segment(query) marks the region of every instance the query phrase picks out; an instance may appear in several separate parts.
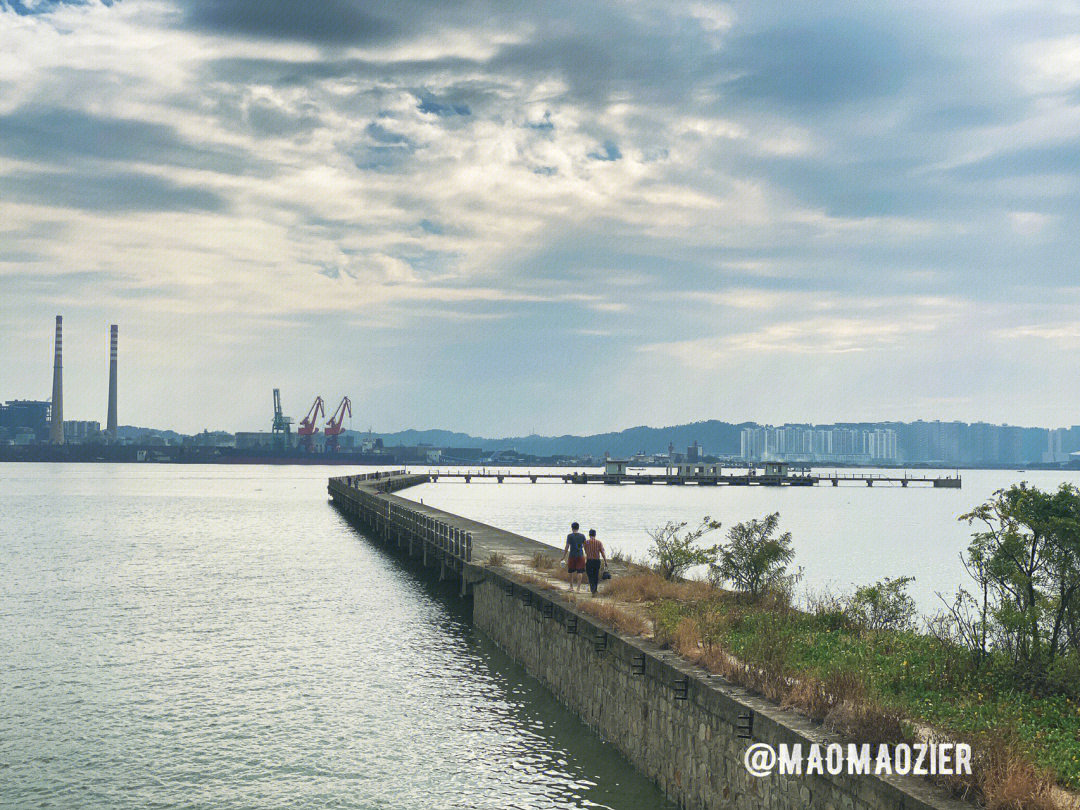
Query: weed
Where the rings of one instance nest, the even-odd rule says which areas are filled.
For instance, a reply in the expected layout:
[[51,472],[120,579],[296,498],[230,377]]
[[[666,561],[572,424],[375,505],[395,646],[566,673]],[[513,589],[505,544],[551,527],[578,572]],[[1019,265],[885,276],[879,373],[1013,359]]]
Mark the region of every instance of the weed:
[[648,630],[648,623],[639,616],[609,603],[592,601],[582,601],[577,603],[576,607],[583,612],[595,616],[619,631],[628,635],[640,636],[645,634]]
[[539,571],[549,571],[555,568],[556,564],[556,560],[542,551],[538,551],[533,556],[530,563],[533,568]]

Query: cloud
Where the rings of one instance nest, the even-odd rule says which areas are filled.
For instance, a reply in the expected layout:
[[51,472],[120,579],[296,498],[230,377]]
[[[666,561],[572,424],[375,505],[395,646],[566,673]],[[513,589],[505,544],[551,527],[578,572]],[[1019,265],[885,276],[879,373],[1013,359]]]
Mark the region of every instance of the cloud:
[[287,0],[189,0],[185,5],[184,23],[192,28],[215,33],[289,40],[301,40],[333,45],[385,43],[400,38],[407,31],[383,3],[368,3],[366,8],[348,0],[324,0],[320,3],[303,5]]
[[589,153],[589,157],[595,160],[602,161],[615,161],[622,158],[622,154],[618,147],[614,142],[609,140],[604,142],[599,150]]
[[191,143],[179,135],[173,126],[138,119],[113,117],[76,109],[27,105],[0,115],[0,153],[7,157],[27,161],[70,165],[75,159],[177,166],[225,174],[241,174],[250,169],[253,161],[247,153],[233,148]]
[[8,201],[87,210],[97,212],[168,211],[224,211],[228,204],[221,195],[205,189],[191,186],[182,186],[153,175],[133,172],[116,172],[87,174],[48,172],[28,172],[18,171],[0,176],[0,192]]
[[789,108],[803,109],[880,97],[898,91],[907,79],[927,58],[927,54],[920,54],[912,40],[901,39],[895,31],[877,22],[868,22],[851,15],[819,18],[798,26],[782,25],[732,38],[725,62],[733,76],[724,89],[740,100],[770,102]]
[[[232,345],[252,346],[253,375],[291,373],[295,388],[386,374],[402,402],[368,403],[392,420],[512,430],[513,402],[543,403],[544,418],[561,431],[640,421],[673,407],[663,391],[701,386],[693,419],[720,415],[721,377],[778,402],[755,378],[759,365],[804,382],[806,402],[857,364],[861,388],[845,395],[871,408],[895,401],[903,372],[925,402],[959,402],[954,381],[993,371],[995,358],[1020,363],[1007,340],[1038,346],[1039,302],[1063,300],[1077,261],[1080,99],[1071,16],[1049,3],[1024,11],[925,4],[914,11],[882,4],[677,3],[327,2],[153,0],[137,4],[8,3],[0,17],[6,59],[0,59],[0,273],[20,283],[6,289],[5,315],[45,317],[63,305],[73,318],[126,319],[163,366],[191,367],[190,352],[179,358],[181,325],[199,321],[201,354],[228,369]],[[568,377],[609,381],[594,414],[542,399]],[[987,393],[986,407],[1036,412],[1043,404]],[[20,365],[5,377],[29,388],[34,368]],[[481,375],[483,397],[460,389],[459,380]],[[183,421],[196,407],[157,403]],[[444,403],[419,394],[424,386],[449,393]],[[1054,361],[1029,358],[1035,378]],[[950,371],[952,382],[937,381],[925,368]],[[1071,330],[1069,317],[1056,313],[1054,329]],[[205,379],[225,375],[207,360]],[[1,327],[6,346],[22,333]],[[1021,300],[1030,310],[995,309]]]

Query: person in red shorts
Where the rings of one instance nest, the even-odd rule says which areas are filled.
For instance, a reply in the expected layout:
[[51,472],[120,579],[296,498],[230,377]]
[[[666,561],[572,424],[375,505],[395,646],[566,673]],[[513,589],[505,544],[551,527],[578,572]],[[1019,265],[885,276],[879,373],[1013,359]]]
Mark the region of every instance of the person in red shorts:
[[572,531],[566,538],[563,559],[567,561],[567,571],[569,575],[568,589],[576,592],[586,565],[586,560],[584,548],[586,540],[585,536],[579,532],[579,523],[573,522],[571,526]]

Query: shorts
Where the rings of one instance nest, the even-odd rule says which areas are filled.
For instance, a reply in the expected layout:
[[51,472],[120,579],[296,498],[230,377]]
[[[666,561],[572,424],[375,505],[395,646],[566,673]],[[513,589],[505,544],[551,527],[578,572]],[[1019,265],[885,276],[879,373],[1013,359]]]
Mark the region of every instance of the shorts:
[[586,558],[583,556],[578,557],[576,556],[572,556],[568,558],[567,569],[568,573],[584,572],[585,568]]

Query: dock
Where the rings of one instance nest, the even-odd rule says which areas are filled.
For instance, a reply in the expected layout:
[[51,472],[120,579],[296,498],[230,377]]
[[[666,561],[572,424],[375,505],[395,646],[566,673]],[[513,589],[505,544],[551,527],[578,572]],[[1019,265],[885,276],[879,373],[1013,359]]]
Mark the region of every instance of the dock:
[[459,576],[463,595],[474,582],[483,578],[481,566],[499,557],[509,563],[526,563],[537,553],[550,554],[554,549],[547,544],[393,494],[411,486],[442,480],[491,480],[500,483],[507,481],[621,484],[652,484],[714,486],[804,486],[849,484],[899,486],[918,485],[959,489],[960,476],[939,477],[857,473],[818,475],[804,469],[770,469],[761,475],[752,470],[734,474],[682,475],[676,473],[580,472],[549,472],[457,468],[444,470],[410,471],[403,469],[329,478],[328,493],[337,509],[367,528],[373,537],[420,561],[424,567],[437,566],[440,579]]
[[753,745],[827,745],[837,740],[801,714],[784,709],[661,646],[647,634],[627,634],[586,600],[529,574],[529,562],[537,551],[557,557],[558,548],[404,498],[395,492],[432,480],[431,473],[399,470],[330,478],[327,489],[335,508],[362,530],[363,535],[398,557],[422,564],[441,579],[460,576],[461,596],[471,596],[473,625],[551,690],[552,694],[620,750],[632,763],[686,810],[706,810],[716,807],[760,808],[764,794],[774,799],[764,803],[777,810],[828,810],[839,806],[864,810],[965,810],[970,807],[916,776],[879,776],[866,772],[854,779],[827,770],[796,781],[776,773],[754,774],[746,768],[746,753]]
[[758,472],[754,470],[728,473],[718,472],[691,475],[669,472],[539,472],[514,470],[466,469],[451,468],[431,470],[426,473],[429,481],[458,480],[470,483],[474,480],[493,480],[500,484],[507,481],[558,482],[569,484],[647,485],[750,486],[807,486],[830,485],[895,486],[906,487],[910,485],[940,488],[961,488],[961,478],[958,474],[950,476],[915,476],[907,474],[869,473],[843,473],[820,474],[809,471]]
[[538,552],[551,554],[558,549],[535,540],[429,506],[393,493],[431,480],[428,473],[411,473],[401,469],[333,478],[328,482],[328,493],[336,507],[366,527],[375,537],[420,560],[425,567],[438,567],[440,580],[455,575],[461,577],[462,593],[480,576],[479,566],[497,556],[509,561],[526,562]]

